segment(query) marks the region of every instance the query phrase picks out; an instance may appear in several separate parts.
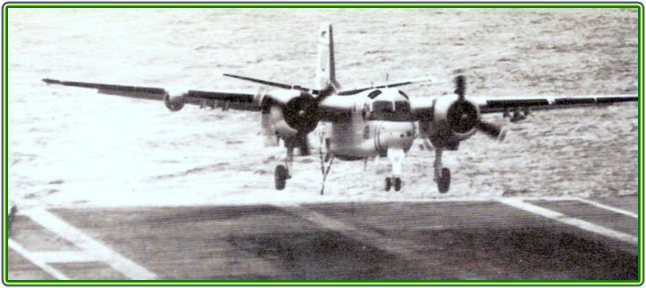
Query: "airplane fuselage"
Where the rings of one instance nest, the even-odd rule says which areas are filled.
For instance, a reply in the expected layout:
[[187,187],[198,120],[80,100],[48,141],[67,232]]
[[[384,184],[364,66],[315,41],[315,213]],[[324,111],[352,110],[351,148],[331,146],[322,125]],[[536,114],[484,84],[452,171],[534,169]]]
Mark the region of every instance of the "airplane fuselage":
[[352,106],[348,121],[338,122],[326,122],[324,130],[326,148],[341,160],[357,160],[379,156],[386,156],[388,149],[402,149],[407,152],[411,147],[415,136],[415,126],[412,120],[410,105],[407,96],[397,89],[387,88],[383,89],[371,90],[348,96],[331,96],[334,102],[341,100]]

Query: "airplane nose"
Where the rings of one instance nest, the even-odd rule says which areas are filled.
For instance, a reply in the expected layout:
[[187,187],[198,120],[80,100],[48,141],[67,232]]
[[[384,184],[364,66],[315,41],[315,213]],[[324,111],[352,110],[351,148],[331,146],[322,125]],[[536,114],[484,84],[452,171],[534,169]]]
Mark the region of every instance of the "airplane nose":
[[378,130],[377,144],[379,151],[385,151],[390,148],[395,149],[401,149],[408,151],[413,144],[414,136],[414,127],[412,123],[408,122],[383,122]]

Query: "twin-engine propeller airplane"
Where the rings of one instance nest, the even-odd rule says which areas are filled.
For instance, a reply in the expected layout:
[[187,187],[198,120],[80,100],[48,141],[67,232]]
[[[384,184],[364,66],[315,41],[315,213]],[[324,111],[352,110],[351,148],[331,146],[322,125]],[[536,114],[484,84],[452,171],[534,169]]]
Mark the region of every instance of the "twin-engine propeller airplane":
[[318,35],[318,67],[314,89],[228,74],[226,76],[279,88],[271,91],[264,88],[254,91],[186,91],[173,95],[163,88],[142,87],[62,81],[50,79],[42,79],[48,84],[52,84],[97,89],[99,93],[133,98],[163,101],[166,107],[173,112],[181,110],[186,103],[205,107],[253,111],[262,112],[261,124],[266,146],[277,146],[282,138],[287,151],[285,165],[278,165],[275,170],[275,186],[279,191],[285,188],[287,180],[291,178],[294,149],[299,148],[301,155],[308,155],[310,151],[307,138],[320,122],[326,123],[321,135],[322,169],[324,182],[334,158],[348,161],[387,157],[391,162],[392,175],[385,179],[385,190],[400,191],[402,184],[401,178],[402,163],[415,138],[421,138],[435,150],[434,179],[440,193],[446,193],[450,186],[450,169],[442,166],[442,154],[443,150],[456,151],[460,143],[479,131],[495,139],[502,140],[506,133],[501,127],[481,120],[481,114],[498,112],[507,115],[514,113],[514,120],[520,119],[531,110],[540,110],[600,105],[639,100],[636,95],[558,97],[520,97],[508,98],[486,97],[467,97],[465,76],[459,76],[455,78],[456,89],[454,94],[434,97],[412,98],[396,87],[424,81],[432,81],[430,77],[343,90],[335,77],[335,69],[332,28],[330,24],[323,24]]

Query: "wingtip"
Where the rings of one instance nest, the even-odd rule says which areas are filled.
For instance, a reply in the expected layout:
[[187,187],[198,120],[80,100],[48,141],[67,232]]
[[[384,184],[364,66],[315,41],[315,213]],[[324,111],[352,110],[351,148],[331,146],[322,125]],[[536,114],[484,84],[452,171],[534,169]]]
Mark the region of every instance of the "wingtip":
[[61,81],[53,79],[45,78],[43,79],[42,80],[42,81],[49,85],[50,84],[60,84],[61,82]]

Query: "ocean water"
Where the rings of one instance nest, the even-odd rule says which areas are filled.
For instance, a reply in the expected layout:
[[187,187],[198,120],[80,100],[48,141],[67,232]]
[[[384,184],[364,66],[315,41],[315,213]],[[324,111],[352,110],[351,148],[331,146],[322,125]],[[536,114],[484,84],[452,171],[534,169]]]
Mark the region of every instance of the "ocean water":
[[[404,163],[404,187],[402,193],[383,192],[383,181],[390,169],[386,159],[369,163],[365,172],[363,162],[339,162],[332,167],[325,196],[319,196],[321,179],[318,155],[298,159],[286,191],[273,191],[273,169],[285,152],[278,148],[264,148],[260,136],[260,116],[248,112],[211,110],[188,107],[177,113],[167,112],[163,104],[101,95],[91,90],[44,85],[43,78],[182,89],[246,89],[258,86],[221,76],[222,71],[305,86],[313,85],[316,51],[316,34],[322,21],[334,24],[337,77],[344,87],[431,75],[439,81],[401,88],[413,97],[431,97],[451,93],[453,76],[462,73],[468,76],[468,96],[595,95],[637,93],[638,61],[637,9],[221,9],[10,9],[8,14],[8,101],[9,199],[24,205],[182,205],[276,201],[385,201],[445,198],[489,198],[505,196],[542,197],[566,196],[589,197],[632,195],[638,192],[638,104],[632,103],[599,108],[535,112],[525,122],[509,123],[499,115],[483,116],[510,129],[506,143],[497,143],[480,134],[462,143],[459,152],[446,152],[444,162],[454,175],[450,194],[440,196],[432,179],[433,154],[414,148]],[[314,152],[319,147],[315,136],[311,136]]]

